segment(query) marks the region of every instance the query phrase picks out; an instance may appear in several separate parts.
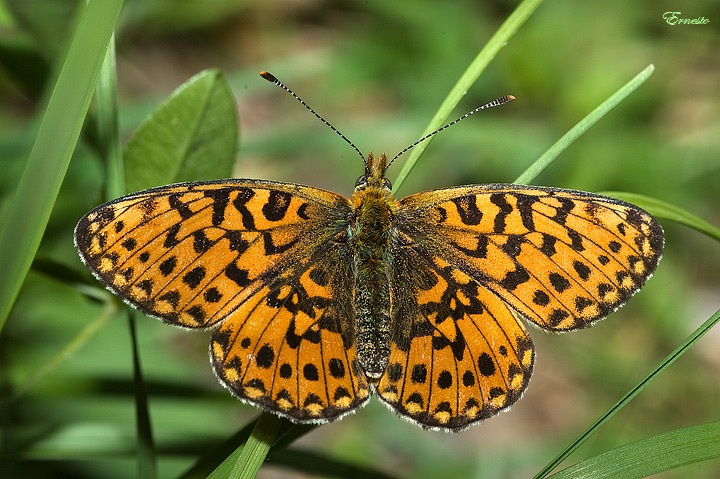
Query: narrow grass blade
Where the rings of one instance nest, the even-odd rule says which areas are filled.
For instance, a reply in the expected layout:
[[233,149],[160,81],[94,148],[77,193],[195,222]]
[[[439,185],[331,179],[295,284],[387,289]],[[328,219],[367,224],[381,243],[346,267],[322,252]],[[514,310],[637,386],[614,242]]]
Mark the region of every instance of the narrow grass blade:
[[696,426],[679,429],[644,439],[616,448],[567,468],[551,476],[554,479],[580,479],[585,478],[622,479],[643,478],[675,468],[720,457],[720,421]]
[[647,67],[591,112],[564,135],[548,150],[537,160],[526,169],[513,183],[518,184],[528,184],[532,181],[573,142],[642,84],[654,72],[654,64]]
[[683,343],[670,354],[645,378],[599,418],[580,436],[567,447],[555,458],[539,472],[533,478],[544,478],[591,436],[617,412],[620,410],[628,403],[652,381],[688,350],[696,342],[702,337],[720,321],[720,310],[718,310],[686,339]]
[[[107,175],[106,180],[106,198],[113,198],[126,194],[123,163],[123,156],[118,125],[117,85],[114,37],[112,37],[107,51],[96,90],[97,115],[96,120],[99,140],[102,153],[105,158]],[[141,360],[137,346],[138,342],[135,324],[138,317],[143,315],[137,311],[127,307],[128,326],[132,347],[134,396],[135,402],[137,442],[137,479],[157,479],[157,452],[154,444],[149,409],[148,397]]]
[[267,455],[283,423],[288,421],[271,414],[263,412],[256,423],[252,433],[243,447],[237,449],[211,473],[208,479],[222,479],[226,478],[237,479],[250,479],[255,478]]
[[[512,13],[492,37],[463,74],[445,99],[425,130],[419,137],[423,137],[444,125],[446,120],[457,104],[490,62],[524,23],[542,2],[542,0],[524,0]],[[396,194],[402,184],[414,167],[423,151],[428,147],[433,138],[432,137],[411,149],[399,174],[393,183],[393,194]]]
[[[203,479],[208,478],[215,469],[220,469],[220,465],[230,457],[235,450],[236,455],[235,457],[239,456],[242,447],[247,441],[253,430],[257,420],[255,420],[244,427],[210,451],[200,457],[195,464],[177,479]],[[231,468],[231,464],[227,464],[227,473]]]
[[[242,447],[246,442],[251,434],[257,421],[253,421],[207,453],[200,457],[194,465],[177,479],[204,479],[235,451],[236,453],[235,457],[239,457]],[[273,451],[285,448],[293,442],[316,428],[316,425],[304,425],[294,424],[289,421],[283,421],[281,428],[277,434],[277,440],[273,445]],[[226,472],[230,470],[232,465],[231,461],[229,461]]]
[[49,374],[56,370],[63,362],[74,355],[76,351],[80,350],[92,337],[104,327],[106,323],[120,311],[119,306],[120,302],[111,298],[108,292],[103,291],[105,306],[101,314],[93,321],[87,324],[65,347],[52,357],[39,368],[22,384],[17,389],[13,396],[12,400],[14,401],[19,399],[41,381]]
[[132,345],[133,363],[134,379],[133,377],[136,415],[136,426],[138,437],[138,448],[137,452],[138,466],[138,472],[137,477],[140,479],[156,479],[157,475],[156,456],[156,450],[154,444],[148,405],[147,390],[142,371],[137,344],[137,337],[135,323],[138,316],[143,314],[133,309],[128,316],[130,334]]
[[65,60],[41,121],[35,142],[6,217],[2,222],[0,233],[0,269],[3,273],[3,279],[0,283],[0,330],[14,302],[37,250],[74,149],[91,100],[102,62],[122,5],[122,0],[92,0],[86,6],[81,2],[83,10],[76,28]]
[[684,225],[694,229],[720,242],[720,228],[719,228],[686,210],[661,200],[634,193],[610,191],[600,193],[602,194],[623,200],[634,204],[644,209],[655,217],[667,219]]
[[97,126],[101,150],[105,159],[106,169],[106,199],[116,198],[126,193],[124,178],[123,157],[119,129],[119,118],[117,100],[117,86],[116,63],[114,35],[110,42],[100,75],[96,90]]

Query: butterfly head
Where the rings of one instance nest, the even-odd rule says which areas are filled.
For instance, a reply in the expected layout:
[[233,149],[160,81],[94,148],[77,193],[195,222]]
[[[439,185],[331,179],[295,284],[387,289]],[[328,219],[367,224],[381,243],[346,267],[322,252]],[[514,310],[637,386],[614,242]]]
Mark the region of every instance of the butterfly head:
[[371,151],[365,163],[365,174],[359,177],[355,184],[355,192],[360,191],[370,187],[391,191],[391,182],[384,176],[388,165],[386,156],[383,152],[377,159]]

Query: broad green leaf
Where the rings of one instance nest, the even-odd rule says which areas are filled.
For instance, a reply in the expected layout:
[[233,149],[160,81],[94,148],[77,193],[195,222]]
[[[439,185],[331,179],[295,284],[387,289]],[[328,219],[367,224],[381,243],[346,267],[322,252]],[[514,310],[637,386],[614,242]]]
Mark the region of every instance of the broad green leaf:
[[224,76],[216,69],[204,71],[196,75],[176,90],[140,125],[128,142],[124,151],[126,190],[132,192],[170,183],[216,179],[230,176],[237,146],[238,126],[234,98]]

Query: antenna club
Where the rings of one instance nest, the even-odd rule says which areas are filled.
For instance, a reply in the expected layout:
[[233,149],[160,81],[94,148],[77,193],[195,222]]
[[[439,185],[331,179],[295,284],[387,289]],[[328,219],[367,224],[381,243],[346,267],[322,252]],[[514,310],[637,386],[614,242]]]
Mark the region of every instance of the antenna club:
[[260,71],[259,73],[261,77],[271,82],[276,84],[280,82],[279,81],[275,76],[270,73],[266,71]]

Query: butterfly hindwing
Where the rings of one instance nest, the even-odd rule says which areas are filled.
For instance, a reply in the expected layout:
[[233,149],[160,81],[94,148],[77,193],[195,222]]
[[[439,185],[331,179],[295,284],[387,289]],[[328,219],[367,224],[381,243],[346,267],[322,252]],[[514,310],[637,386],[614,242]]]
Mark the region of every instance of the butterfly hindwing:
[[239,397],[295,420],[320,422],[339,417],[358,408],[369,399],[370,392],[368,383],[358,364],[352,312],[348,307],[351,303],[352,273],[343,249],[328,245],[316,251],[314,256],[292,266],[248,299],[233,314],[231,321],[225,321],[213,334],[211,353],[216,372],[225,385]]
[[532,372],[534,353],[532,342],[523,325],[496,295],[435,253],[432,248],[419,242],[406,244],[395,253],[395,269],[393,317],[396,321],[388,367],[377,388],[379,397],[399,413],[427,428],[461,430],[512,405],[525,390]]

